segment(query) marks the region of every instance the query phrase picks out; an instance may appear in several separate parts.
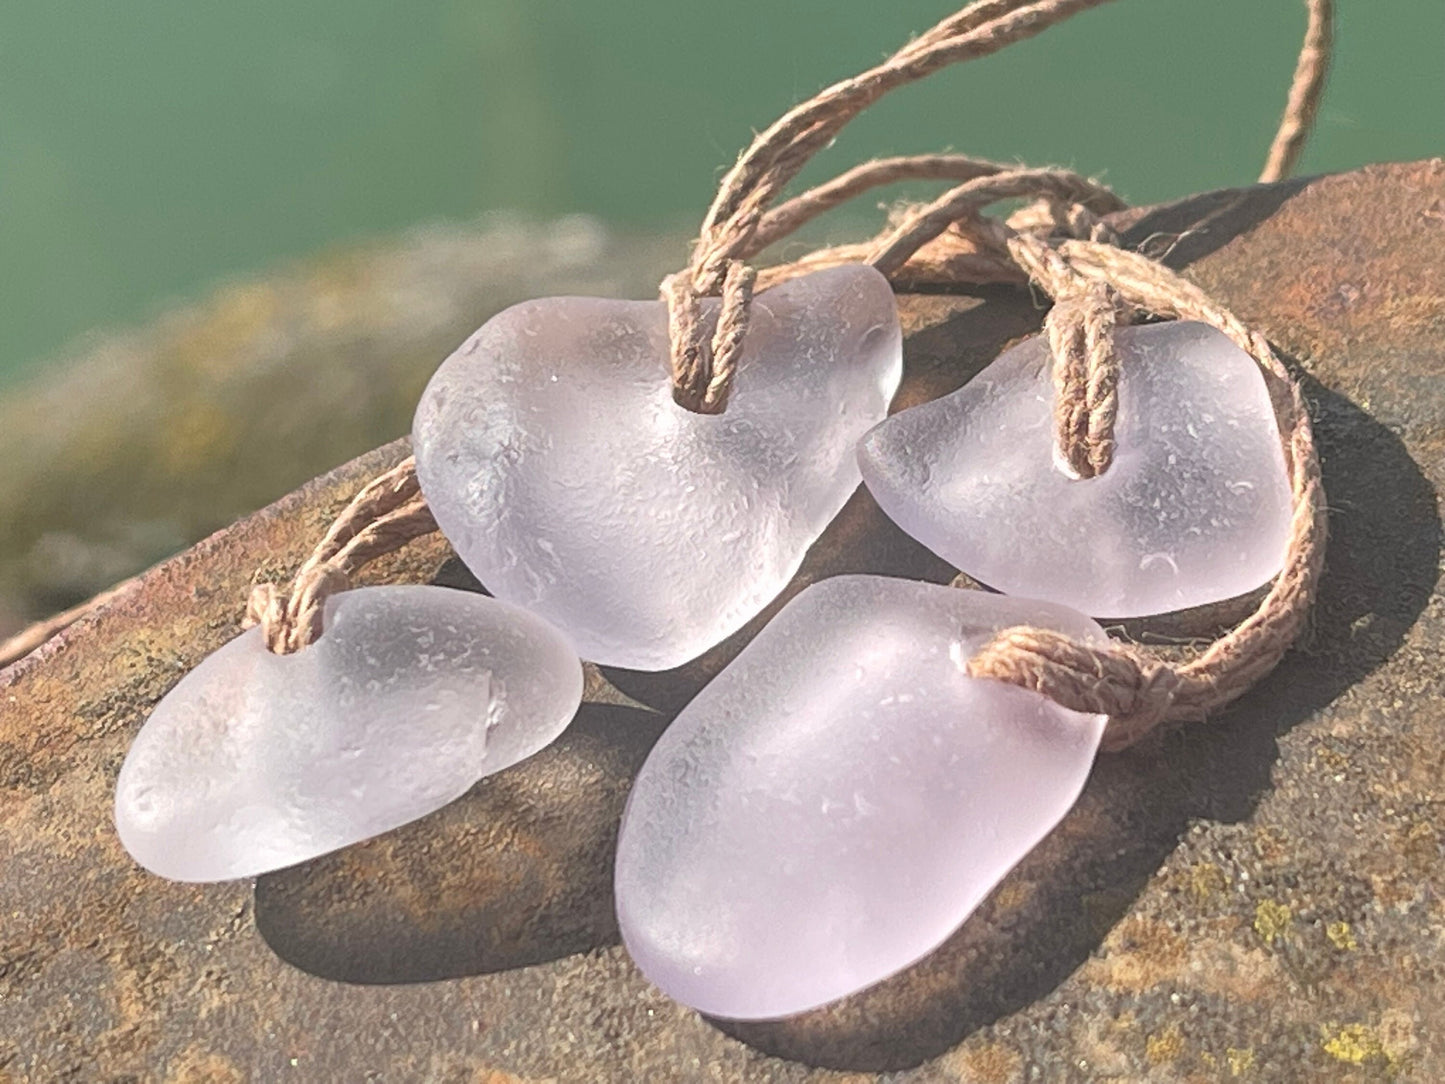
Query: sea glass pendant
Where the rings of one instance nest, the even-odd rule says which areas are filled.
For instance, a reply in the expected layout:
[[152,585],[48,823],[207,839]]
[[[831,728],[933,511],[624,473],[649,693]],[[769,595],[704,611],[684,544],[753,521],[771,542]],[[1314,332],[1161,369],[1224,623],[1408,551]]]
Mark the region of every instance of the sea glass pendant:
[[872,430],[859,445],[865,483],[884,511],[907,532],[972,578],[1010,594],[1056,601],[1100,618],[1127,618],[1168,612],[1240,596],[1268,582],[1281,568],[1291,517],[1291,495],[1275,416],[1257,363],[1219,331],[1200,322],[1178,322],[1119,329],[1116,336],[1120,373],[1116,452],[1110,468],[1095,479],[1077,479],[1055,451],[1052,415],[1054,396],[1046,339],[1036,336],[1005,352],[960,391],[901,412]]
[[523,759],[551,742],[569,723],[581,699],[582,675],[578,657],[554,629],[525,611],[478,594],[428,586],[386,586],[346,591],[326,601],[324,635],[294,655],[268,652],[259,629],[247,631],[206,658],[163,698],[136,737],[116,781],[115,821],[122,844],[141,865],[167,879],[202,882],[251,876],[296,863],[387,831],[431,812],[466,792],[478,779]]
[[584,659],[647,671],[669,668],[691,659],[742,626],[787,584],[807,550],[859,485],[856,441],[883,417],[901,378],[901,336],[891,287],[874,269],[853,264],[805,275],[757,294],[728,407],[721,415],[694,414],[674,402],[669,380],[667,312],[664,303],[554,297],[516,305],[490,320],[439,368],[420,400],[412,433],[419,480],[438,523],[459,554],[490,592],[545,617],[568,636]]
[[1094,621],[1058,605],[876,576],[843,576],[805,588],[683,711],[653,749],[634,785],[622,824],[616,863],[616,902],[623,941],[643,973],[672,998],[708,1014],[739,1019],[775,1018],[808,1010],[871,985],[927,954],[950,935],[999,881],[1071,808],[1090,770],[1106,720],[1072,712],[1029,690],[965,675],[964,665],[998,630],[1019,624],[1051,628],[1091,644],[1107,641]]

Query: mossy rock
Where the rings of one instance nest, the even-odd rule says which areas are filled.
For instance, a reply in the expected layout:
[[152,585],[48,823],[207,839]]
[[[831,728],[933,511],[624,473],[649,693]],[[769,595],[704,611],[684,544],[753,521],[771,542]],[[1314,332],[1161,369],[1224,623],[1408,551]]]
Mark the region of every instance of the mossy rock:
[[684,239],[619,235],[583,217],[543,223],[492,217],[469,225],[429,227],[386,241],[331,252],[264,277],[234,282],[137,330],[100,337],[73,358],[47,367],[38,378],[0,396],[0,562],[0,638],[20,624],[80,601],[268,503],[322,471],[407,432],[420,389],[443,358],[483,321],[507,305],[538,295],[570,293],[647,297],[685,253]]

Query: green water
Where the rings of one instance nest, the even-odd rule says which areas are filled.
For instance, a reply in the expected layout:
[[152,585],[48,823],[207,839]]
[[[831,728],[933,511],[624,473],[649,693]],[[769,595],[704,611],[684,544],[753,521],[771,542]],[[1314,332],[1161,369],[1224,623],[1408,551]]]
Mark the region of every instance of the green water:
[[[717,176],[755,129],[822,85],[870,64],[956,6],[948,0],[344,0],[5,0],[0,6],[0,379],[33,369],[85,332],[141,320],[227,276],[264,270],[278,261],[420,223],[508,207],[545,216],[587,211],[624,227],[686,232],[701,214]],[[1135,202],[1252,180],[1282,104],[1303,19],[1299,0],[1123,0],[1058,26],[1038,39],[900,91],[853,125],[808,176],[815,179],[871,155],[941,149],[1070,166],[1103,177]],[[1311,172],[1438,154],[1445,148],[1445,5],[1441,0],[1341,0],[1337,66],[1304,169]]]

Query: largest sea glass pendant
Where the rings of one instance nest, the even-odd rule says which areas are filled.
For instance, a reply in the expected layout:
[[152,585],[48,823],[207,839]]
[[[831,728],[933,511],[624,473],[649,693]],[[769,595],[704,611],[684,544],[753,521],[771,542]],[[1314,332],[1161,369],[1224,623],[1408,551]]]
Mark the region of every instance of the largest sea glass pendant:
[[623,941],[645,975],[674,999],[704,1012],[727,1018],[765,1019],[801,1012],[869,986],[925,955],[948,937],[1007,872],[1049,831],[1073,804],[1090,770],[1106,720],[1070,711],[1029,690],[967,676],[964,665],[999,629],[1020,624],[1051,628],[1087,643],[1107,642],[1094,621],[1057,605],[873,576],[843,576],[806,588],[687,706],[660,739],[636,779],[621,828],[616,865],[616,900]]
[[959,391],[898,413],[868,434],[859,448],[865,484],[886,513],[907,532],[973,578],[1007,593],[1059,602],[1100,618],[1130,618],[1179,610],[1243,595],[1270,580],[1281,568],[1291,520],[1291,496],[1275,414],[1258,364],[1223,334],[1203,323],[1179,322],[1119,329],[1114,340],[1121,364],[1114,463],[1095,479],[1075,478],[1054,450],[1053,387],[1047,341],[1039,336],[1008,350]]
[[405,824],[457,798],[482,777],[523,759],[551,742],[570,723],[583,693],[581,663],[559,633],[531,614],[478,594],[428,586],[387,586],[346,591],[326,600],[325,632],[315,643],[290,656],[268,652],[259,628],[244,633],[203,660],[160,702],[132,744],[116,784],[115,817],[119,838],[134,858],[152,872],[179,881],[214,881],[255,875],[302,861]]
[[600,663],[647,670],[666,669],[691,659],[743,625],[787,584],[807,550],[859,485],[855,442],[884,416],[901,377],[901,337],[891,287],[874,269],[854,264],[804,275],[756,295],[728,409],[722,415],[693,414],[674,402],[669,382],[667,314],[663,303],[555,297],[516,305],[490,320],[439,368],[420,400],[413,431],[418,478],[438,523],[463,560],[492,594],[531,609],[565,631],[583,657]]

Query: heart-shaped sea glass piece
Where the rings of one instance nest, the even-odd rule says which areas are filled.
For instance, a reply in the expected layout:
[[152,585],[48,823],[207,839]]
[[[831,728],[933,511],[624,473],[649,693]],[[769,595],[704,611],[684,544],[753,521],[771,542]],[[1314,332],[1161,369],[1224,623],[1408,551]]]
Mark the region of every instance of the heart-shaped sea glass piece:
[[538,612],[568,635],[583,657],[604,664],[655,671],[684,663],[740,628],[787,584],[810,546],[859,485],[856,441],[884,416],[901,376],[901,338],[893,295],[884,277],[870,268],[854,264],[801,276],[756,295],[727,412],[716,416],[692,413],[674,402],[669,381],[667,313],[663,303],[556,297],[516,305],[493,318],[442,364],[421,398],[412,432],[419,480],[439,525],[469,568],[494,595]]
[[142,866],[174,881],[214,881],[255,875],[312,858],[415,820],[460,796],[480,778],[523,759],[551,742],[568,725],[581,699],[582,675],[579,659],[555,629],[521,609],[477,594],[428,586],[389,586],[346,591],[326,601],[324,633],[315,643],[292,655],[271,654],[254,628],[209,655],[161,700],[135,739],[116,781],[115,821],[122,844]]
[[1046,340],[1037,336],[1007,351],[958,392],[898,413],[869,433],[859,447],[865,483],[884,511],[908,533],[971,577],[1010,594],[1056,601],[1100,618],[1126,618],[1169,612],[1240,596],[1267,582],[1282,566],[1291,516],[1291,497],[1276,419],[1257,363],[1220,332],[1200,322],[1179,322],[1119,329],[1115,338],[1121,369],[1114,462],[1100,477],[1079,480],[1056,454],[1052,415],[1054,395]]
[[616,865],[616,901],[623,941],[644,974],[672,998],[701,1011],[727,1018],[766,1019],[801,1012],[869,986],[927,954],[952,933],[996,884],[1067,812],[1083,786],[1102,734],[1105,718],[1068,711],[1036,693],[963,673],[966,662],[1001,628],[1022,624],[1052,628],[1089,643],[1104,643],[1104,632],[1085,616],[1052,604],[874,576],[843,576],[810,586],[789,602],[725,670],[686,707],[654,748],[634,784],[621,828]]

